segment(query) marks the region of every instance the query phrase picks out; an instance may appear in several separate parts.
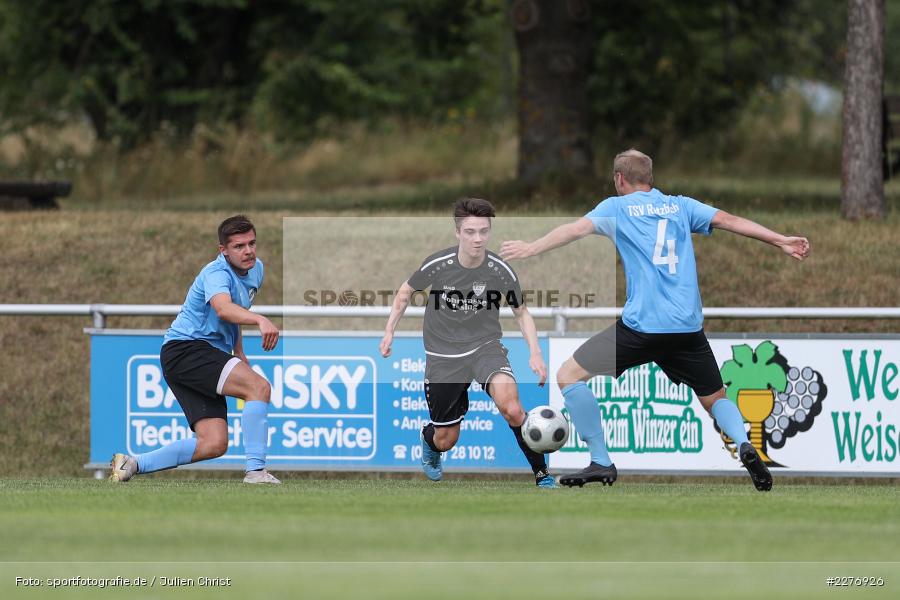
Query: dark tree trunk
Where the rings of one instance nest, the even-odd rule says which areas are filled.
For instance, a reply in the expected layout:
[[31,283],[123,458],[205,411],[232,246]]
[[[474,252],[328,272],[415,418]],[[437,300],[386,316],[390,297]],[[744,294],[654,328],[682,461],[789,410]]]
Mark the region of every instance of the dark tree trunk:
[[518,93],[518,117],[519,139],[518,176],[520,182],[532,186],[549,177],[574,178],[591,175],[593,158],[590,143],[587,80],[593,45],[588,23],[589,9],[586,0],[514,0],[511,12],[520,62]]
[[872,218],[884,218],[886,211],[884,195],[882,129],[884,7],[884,0],[848,0],[847,50],[844,83],[842,181],[842,197],[841,208],[843,216],[849,219]]

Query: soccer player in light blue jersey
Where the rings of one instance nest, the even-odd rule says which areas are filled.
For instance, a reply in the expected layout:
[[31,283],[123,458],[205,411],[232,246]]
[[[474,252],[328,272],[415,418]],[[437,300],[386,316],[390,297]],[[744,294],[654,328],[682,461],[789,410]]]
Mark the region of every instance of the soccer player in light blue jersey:
[[748,439],[742,415],[735,404],[727,399],[718,366],[702,328],[702,307],[691,235],[695,233],[710,235],[715,227],[769,243],[799,261],[809,256],[810,246],[807,238],[782,236],[752,221],[722,211],[688,197],[667,195],[652,187],[652,159],[635,149],[620,153],[614,160],[614,182],[618,196],[605,199],[580,220],[558,227],[534,242],[508,241],[501,246],[501,257],[511,260],[535,256],[597,232],[614,240],[625,271],[627,290],[622,317],[615,325],[589,339],[560,367],[556,378],[565,399],[565,405],[578,433],[590,449],[591,462],[583,471],[559,479],[561,484],[572,486],[594,481],[611,485],[618,475],[607,451],[599,406],[585,382],[597,375],[620,376],[625,370],[651,361],[656,363],[671,380],[689,385],[722,431],[737,444],[740,458],[758,491],[770,491],[773,477]]
[[178,440],[153,451],[135,456],[116,453],[111,462],[111,481],[126,482],[136,474],[149,473],[222,456],[228,448],[226,395],[245,399],[241,423],[246,459],[245,484],[280,484],[279,480],[265,470],[268,431],[267,416],[270,394],[270,384],[251,369],[243,349],[241,325],[259,326],[265,352],[275,349],[280,331],[267,319],[248,310],[263,281],[264,265],[256,256],[256,231],[252,223],[242,214],[223,220],[218,229],[219,255],[201,270],[189,290],[180,312],[165,335],[160,357],[164,377],[179,403],[195,436]]

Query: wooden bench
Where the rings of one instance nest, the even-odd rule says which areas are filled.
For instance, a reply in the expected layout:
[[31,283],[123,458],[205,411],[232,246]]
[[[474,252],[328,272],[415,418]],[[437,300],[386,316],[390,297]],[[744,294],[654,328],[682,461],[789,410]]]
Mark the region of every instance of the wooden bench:
[[17,181],[19,182],[0,181],[0,208],[24,209],[28,208],[41,209],[58,209],[57,197],[67,197],[71,193],[72,185],[67,181],[29,182]]
[[884,159],[883,167],[885,181],[900,175],[900,95],[884,96],[883,109],[883,137]]

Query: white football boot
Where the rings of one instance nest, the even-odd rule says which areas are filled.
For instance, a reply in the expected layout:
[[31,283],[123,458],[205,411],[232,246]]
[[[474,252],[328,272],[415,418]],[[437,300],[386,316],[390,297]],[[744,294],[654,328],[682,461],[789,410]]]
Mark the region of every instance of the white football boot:
[[280,485],[282,482],[266,470],[259,470],[246,472],[243,483],[252,484],[269,484]]
[[138,472],[138,465],[136,459],[128,455],[121,453],[115,453],[110,463],[111,473],[109,477],[109,481],[124,482],[128,481]]

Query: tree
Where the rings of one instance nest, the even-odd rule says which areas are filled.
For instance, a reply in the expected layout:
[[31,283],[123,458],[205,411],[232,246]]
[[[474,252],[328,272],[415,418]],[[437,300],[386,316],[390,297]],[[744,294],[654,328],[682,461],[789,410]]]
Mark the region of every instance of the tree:
[[259,57],[246,52],[252,19],[245,0],[190,0],[174,3],[145,0],[121,3],[102,0],[78,0],[62,3],[51,0],[35,0],[28,2],[0,2],[0,70],[6,74],[0,94],[0,106],[6,127],[17,130],[36,122],[62,123],[87,115],[99,139],[118,139],[125,148],[150,135],[164,122],[179,130],[189,131],[195,122],[213,116],[223,120],[236,118],[251,99],[252,87],[257,80]]
[[353,120],[372,120],[389,115],[419,118],[439,118],[451,113],[478,113],[499,95],[499,66],[491,57],[498,42],[508,37],[503,0],[383,0],[379,2],[336,0],[183,0],[179,1],[41,0],[0,0],[0,72],[5,76],[0,91],[0,131],[23,130],[36,123],[64,123],[87,115],[99,139],[118,140],[124,148],[139,143],[162,127],[184,136],[197,124],[243,123],[251,117],[281,138],[294,139],[315,135],[319,124]]
[[843,117],[842,195],[841,209],[843,216],[849,219],[872,218],[884,218],[886,214],[882,165],[882,107],[884,63],[883,47],[884,27],[884,0],[848,0],[847,50],[845,74]]
[[643,0],[639,2],[597,2],[592,4],[591,27],[596,42],[588,85],[595,139],[609,152],[635,147],[653,155],[667,142],[678,142],[716,131],[726,131],[734,121],[734,116],[761,86],[772,86],[776,75],[783,75],[787,56],[793,55],[792,45],[799,35],[791,20],[799,7],[798,0],[758,0],[698,1]]
[[591,174],[593,159],[590,137],[587,79],[593,45],[589,22],[588,4],[583,0],[515,0],[510,8],[520,60],[519,82],[517,95],[519,139],[518,177],[520,182],[532,187],[547,177],[579,177]]
[[474,113],[484,117],[492,100],[500,94],[498,72],[502,66],[495,63],[493,46],[504,31],[504,5],[488,0],[383,0],[379,2],[349,2],[345,0],[279,0],[279,10],[273,10],[271,1],[265,5],[270,12],[260,19],[253,36],[253,44],[264,45],[265,56],[261,66],[263,76],[253,101],[256,120],[284,138],[301,138],[316,134],[318,124],[358,120],[374,122],[389,115],[440,120],[450,113]]

